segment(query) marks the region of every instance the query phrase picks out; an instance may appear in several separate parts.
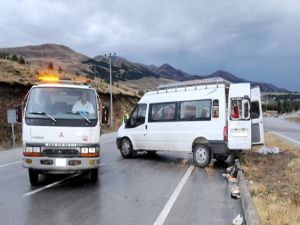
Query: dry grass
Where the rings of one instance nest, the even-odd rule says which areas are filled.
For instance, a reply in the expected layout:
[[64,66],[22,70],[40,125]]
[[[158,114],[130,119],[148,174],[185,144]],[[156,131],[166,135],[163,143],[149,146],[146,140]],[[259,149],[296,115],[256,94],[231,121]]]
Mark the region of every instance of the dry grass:
[[269,133],[265,133],[266,146],[271,147],[278,147],[283,151],[279,154],[275,155],[262,155],[258,153],[259,147],[256,147],[253,151],[249,152],[241,157],[241,162],[246,176],[248,180],[253,180],[254,182],[251,186],[249,183],[249,189],[252,195],[262,224],[265,225],[300,225],[300,149],[277,138]]

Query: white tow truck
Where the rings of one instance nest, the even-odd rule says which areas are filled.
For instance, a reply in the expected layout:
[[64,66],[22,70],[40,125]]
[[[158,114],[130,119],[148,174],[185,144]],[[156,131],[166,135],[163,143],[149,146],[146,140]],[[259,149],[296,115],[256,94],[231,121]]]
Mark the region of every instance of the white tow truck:
[[100,162],[101,107],[100,106],[100,99],[95,89],[88,85],[83,85],[61,82],[55,82],[38,84],[33,86],[28,93],[25,98],[22,106],[17,106],[17,118],[22,124],[23,158],[23,167],[28,168],[29,178],[32,185],[37,185],[39,181],[39,174],[66,174],[87,172],[91,182],[96,182],[98,177],[98,170]]

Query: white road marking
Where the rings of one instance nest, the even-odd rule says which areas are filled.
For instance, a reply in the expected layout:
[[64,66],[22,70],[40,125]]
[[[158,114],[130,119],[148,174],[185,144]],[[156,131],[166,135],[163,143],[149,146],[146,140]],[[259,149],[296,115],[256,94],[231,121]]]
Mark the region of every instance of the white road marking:
[[297,141],[293,139],[279,133],[274,131],[270,131],[273,133],[284,138],[293,142],[299,145],[300,145],[300,142]]
[[79,176],[79,174],[74,174],[72,175],[67,177],[63,179],[52,183],[42,187],[29,192],[24,194],[23,197],[26,197],[37,193],[49,188],[59,184],[74,177]]
[[[72,175],[67,177],[63,179],[52,183],[42,187],[26,193],[22,196],[25,197],[35,194],[44,190],[50,188],[59,184],[72,178],[79,176],[81,174],[74,174]],[[105,164],[101,162],[99,166],[103,166]]]
[[162,225],[166,219],[175,202],[183,188],[191,173],[194,168],[194,165],[191,165],[188,169],[178,185],[174,191],[165,205],[163,209],[157,218],[153,225]]
[[15,161],[13,162],[7,163],[0,165],[0,168],[12,165],[16,164],[21,163],[20,159],[19,161]]

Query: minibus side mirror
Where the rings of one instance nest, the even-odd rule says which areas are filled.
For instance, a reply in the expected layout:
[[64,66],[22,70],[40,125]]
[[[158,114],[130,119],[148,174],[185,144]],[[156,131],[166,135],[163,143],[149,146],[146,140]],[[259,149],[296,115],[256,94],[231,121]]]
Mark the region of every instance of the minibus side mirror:
[[16,121],[19,123],[23,122],[22,121],[22,107],[19,105],[18,105],[15,107],[16,111]]

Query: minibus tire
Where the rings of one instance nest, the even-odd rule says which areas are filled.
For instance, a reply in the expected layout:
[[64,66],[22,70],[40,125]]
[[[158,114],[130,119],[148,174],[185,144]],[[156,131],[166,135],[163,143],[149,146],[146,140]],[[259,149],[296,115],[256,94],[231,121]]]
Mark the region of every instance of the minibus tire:
[[121,141],[120,147],[120,151],[123,158],[131,158],[133,154],[132,144],[130,140],[127,138],[123,138]]
[[211,153],[209,149],[206,145],[200,144],[198,144],[194,146],[193,151],[193,158],[195,165],[196,165],[201,168],[203,168],[207,166],[210,162],[211,158]]
[[31,168],[29,168],[28,171],[29,175],[29,179],[32,186],[34,186],[38,185],[39,181],[38,183],[39,179],[38,180],[39,176],[39,175],[38,171]]
[[89,173],[89,177],[90,183],[96,183],[98,179],[98,168],[94,169],[91,169]]

